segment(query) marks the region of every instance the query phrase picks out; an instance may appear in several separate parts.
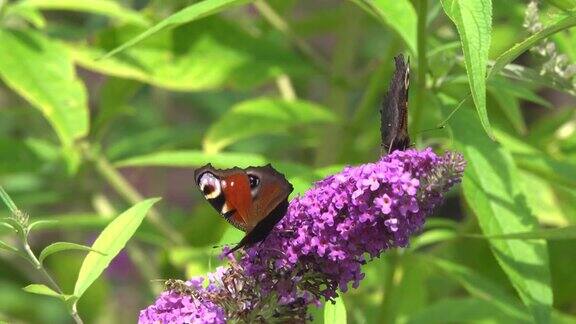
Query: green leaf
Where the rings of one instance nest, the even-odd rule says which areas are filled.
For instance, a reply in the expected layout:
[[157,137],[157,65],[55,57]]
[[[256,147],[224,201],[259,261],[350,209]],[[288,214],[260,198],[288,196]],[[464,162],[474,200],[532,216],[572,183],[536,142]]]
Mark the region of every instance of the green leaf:
[[546,1],[560,9],[568,11],[576,9],[576,0],[544,0]]
[[510,316],[499,311],[499,309],[489,302],[479,298],[446,298],[431,304],[425,308],[411,315],[404,323],[410,324],[454,323],[520,323],[527,324],[531,321],[526,318]]
[[262,165],[269,162],[264,156],[247,153],[241,153],[223,152],[210,154],[200,151],[192,151],[171,151],[159,152],[127,159],[114,163],[119,167],[157,166],[168,167],[198,167],[210,163],[217,168],[230,168],[237,166],[242,168],[254,165]]
[[473,100],[481,123],[484,129],[490,138],[493,138],[492,128],[491,128],[487,112],[486,101],[486,76],[489,50],[491,42],[492,20],[492,4],[491,0],[442,0],[442,4],[445,12],[455,24],[461,39],[467,73]]
[[151,166],[172,167],[198,167],[210,163],[217,168],[227,168],[238,167],[245,168],[251,166],[263,165],[270,163],[280,172],[285,174],[294,187],[293,195],[304,192],[311,185],[312,181],[320,179],[311,168],[300,164],[288,163],[277,161],[271,161],[260,155],[245,153],[219,152],[220,153],[207,153],[200,151],[165,151],[131,158],[114,163],[116,166],[123,167],[147,167]]
[[0,241],[0,249],[1,249],[13,252],[18,252],[18,250],[10,245],[2,241]]
[[576,168],[576,164],[568,161],[562,161],[551,158],[541,153],[539,154],[524,154],[519,153],[514,154],[514,158],[519,167],[539,175],[547,179],[573,188],[576,187]]
[[501,71],[501,75],[511,79],[519,80],[525,84],[525,86],[536,87],[545,87],[554,89],[576,96],[576,91],[572,83],[568,78],[564,78],[557,74],[553,73],[548,73],[543,75],[537,70],[524,66],[513,64],[507,64]]
[[572,226],[561,227],[563,228],[541,229],[527,232],[517,233],[511,233],[498,235],[494,235],[472,236],[478,238],[504,240],[537,240],[541,239],[550,240],[571,240],[576,239],[576,225],[570,225]]
[[89,252],[82,264],[74,289],[74,296],[80,298],[85,292],[100,275],[107,268],[109,264],[124,247],[136,231],[142,222],[148,211],[159,199],[155,198],[140,202],[124,212],[113,220],[102,232],[98,237],[92,246],[93,250],[99,251],[106,254],[104,255],[94,252]]
[[103,60],[98,60],[105,52],[138,34],[141,30],[129,26],[105,30],[96,36],[90,46],[69,45],[75,59],[82,67],[108,75],[135,80],[161,87],[179,91],[200,90],[228,87],[243,89],[250,89],[281,74],[298,75],[305,74],[313,70],[299,56],[280,42],[270,38],[268,34],[251,35],[237,24],[215,16],[159,33],[150,39],[126,50],[122,54]]
[[90,251],[103,255],[105,254],[86,246],[82,245],[68,242],[57,242],[52,244],[51,244],[42,250],[40,254],[39,259],[40,263],[43,263],[44,259],[49,256],[55,253],[71,250]]
[[566,17],[534,34],[523,41],[514,45],[513,47],[503,53],[497,58],[489,72],[488,77],[492,77],[501,71],[505,66],[513,61],[523,53],[537,44],[544,39],[560,31],[576,26],[576,15],[573,15]]
[[143,85],[137,81],[108,77],[99,94],[100,100],[97,114],[92,127],[91,132],[97,136],[102,134],[105,129],[110,126],[111,122],[123,115],[128,115],[131,109],[128,104],[128,102]]
[[385,25],[397,32],[408,46],[412,53],[417,54],[416,40],[417,28],[417,15],[413,5],[409,0],[397,0],[393,1],[387,0],[350,0],[354,3],[373,16]]
[[121,52],[137,44],[160,31],[167,28],[173,28],[183,24],[191,22],[220,12],[230,7],[241,5],[250,1],[248,0],[206,0],[193,4],[173,14],[147,30],[120,46],[106,54],[102,59],[108,58]]
[[347,313],[345,305],[342,297],[340,297],[335,299],[335,303],[328,301],[324,304],[324,324],[347,324]]
[[527,321],[530,319],[526,314],[525,309],[518,301],[510,296],[497,284],[484,277],[471,269],[449,261],[429,256],[421,255],[420,257],[424,259],[426,263],[432,265],[440,270],[453,279],[460,283],[472,296],[479,298],[493,305],[498,309],[499,313],[506,314],[509,316]]
[[[477,120],[469,110],[461,109],[453,118],[450,124],[454,134],[454,140],[459,151],[463,153],[468,163],[463,181],[464,197],[477,218],[484,235],[497,235],[530,231],[537,227],[537,220],[528,207],[518,177],[518,170],[513,162],[511,154],[496,143],[483,136]],[[552,294],[550,286],[550,275],[546,242],[541,240],[531,241],[509,240],[490,240],[491,248],[497,260],[537,322],[544,323],[549,322],[552,302]]]
[[411,249],[416,250],[426,246],[455,239],[459,236],[453,229],[438,228],[440,229],[435,229],[429,230],[414,238],[411,243],[410,246]]
[[16,3],[8,6],[4,14],[6,19],[11,16],[19,17],[24,20],[28,22],[38,29],[41,29],[45,27],[46,23],[45,19],[39,11],[32,7],[24,5],[20,3]]
[[501,91],[520,99],[529,101],[540,105],[547,108],[552,108],[552,104],[548,101],[537,94],[531,89],[525,85],[516,82],[512,82],[502,77],[491,77],[488,84],[490,89],[494,91]]
[[23,290],[30,293],[48,296],[58,298],[63,300],[64,296],[43,284],[32,284],[23,288]]
[[6,192],[2,186],[0,186],[0,198],[8,208],[12,214],[18,212],[18,209],[14,202],[7,192]]
[[267,98],[259,98],[242,102],[232,107],[230,111],[210,126],[204,139],[203,147],[206,152],[218,152],[227,146],[244,139],[259,135],[270,134],[288,133],[291,128],[308,124],[335,122],[336,118],[334,114],[325,108],[314,103],[303,101],[287,101],[279,99]]
[[142,26],[149,26],[150,22],[143,16],[137,12],[119,5],[117,2],[109,0],[85,0],[81,1],[69,0],[25,0],[18,3],[18,6],[22,6],[44,10],[65,10],[103,15],[117,20],[121,22],[129,23]]
[[30,233],[34,228],[39,227],[41,228],[46,226],[50,227],[56,224],[58,224],[58,221],[56,220],[39,220],[33,222],[28,225],[27,232]]
[[514,128],[519,134],[527,134],[527,127],[523,117],[521,107],[520,109],[520,104],[516,98],[508,93],[498,90],[492,90],[491,94],[506,117],[511,124]]
[[[538,217],[539,223],[556,227],[562,227],[568,225],[569,221],[562,209],[562,205],[557,196],[552,185],[545,179],[526,171],[521,170],[520,175],[520,179],[524,195],[526,196],[528,205],[537,217]],[[534,188],[538,188],[538,190],[534,190]]]
[[86,135],[88,130],[88,111],[86,91],[82,82],[76,77],[73,63],[65,47],[31,30],[25,32],[5,29],[0,29],[0,43],[2,47],[0,51],[0,78],[11,88],[41,111],[51,124],[63,144],[68,147],[77,139]]

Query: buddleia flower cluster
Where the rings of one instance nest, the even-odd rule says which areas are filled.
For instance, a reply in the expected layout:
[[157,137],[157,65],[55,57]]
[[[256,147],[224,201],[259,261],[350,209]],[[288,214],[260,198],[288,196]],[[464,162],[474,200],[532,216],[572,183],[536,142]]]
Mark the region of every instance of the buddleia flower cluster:
[[332,175],[318,182],[303,195],[291,200],[287,213],[264,242],[245,249],[232,258],[229,267],[212,274],[207,286],[198,286],[196,281],[188,281],[195,294],[178,294],[173,291],[165,292],[152,306],[141,312],[140,323],[167,323],[198,319],[198,323],[219,323],[229,320],[237,322],[269,322],[280,318],[284,321],[301,322],[306,321],[308,307],[323,300],[332,300],[341,292],[346,292],[350,287],[357,288],[364,277],[361,266],[389,249],[408,246],[410,236],[422,230],[425,220],[442,201],[444,195],[452,186],[460,181],[465,167],[465,161],[461,155],[449,152],[439,157],[430,148],[421,151],[411,149],[404,151],[395,151],[376,162],[346,168],[338,174]]

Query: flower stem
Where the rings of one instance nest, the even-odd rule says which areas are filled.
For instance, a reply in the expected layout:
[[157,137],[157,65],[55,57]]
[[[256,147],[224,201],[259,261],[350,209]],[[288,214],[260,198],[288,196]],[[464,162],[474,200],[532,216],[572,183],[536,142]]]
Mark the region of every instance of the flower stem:
[[[55,291],[61,295],[65,295],[63,291],[56,281],[55,281],[35,255],[31,249],[27,239],[23,239],[21,243],[22,243],[25,253],[26,258],[43,277],[46,281]],[[83,324],[83,321],[79,315],[76,309],[76,304],[75,302],[70,310],[71,316],[77,324]]]
[[418,18],[417,27],[417,57],[418,61],[417,70],[416,95],[415,100],[415,107],[413,117],[412,130],[419,130],[423,113],[426,91],[427,55],[427,26],[428,4],[428,0],[415,0]]
[[297,96],[293,87],[291,80],[289,76],[285,74],[282,74],[276,78],[276,83],[281,96],[284,100],[289,101],[293,101],[297,99]]
[[401,279],[402,275],[402,257],[397,250],[392,250],[389,254],[390,261],[384,284],[384,296],[381,304],[379,318],[381,323],[394,323],[397,315],[394,305],[395,301],[394,294],[395,294],[397,285]]
[[[118,194],[131,204],[135,204],[143,200],[142,196],[122,175],[106,158],[102,156],[98,156],[95,160],[96,169],[98,172]],[[173,245],[184,245],[185,241],[182,235],[168,223],[164,221],[158,210],[152,207],[149,213],[149,220]]]

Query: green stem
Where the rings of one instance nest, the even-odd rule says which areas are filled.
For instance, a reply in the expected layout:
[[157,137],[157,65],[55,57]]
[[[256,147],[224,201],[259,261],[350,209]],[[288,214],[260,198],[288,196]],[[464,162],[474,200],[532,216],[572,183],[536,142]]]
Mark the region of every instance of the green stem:
[[[95,161],[96,169],[99,173],[119,195],[131,204],[136,204],[144,199],[141,195],[120,173],[104,156],[98,156]],[[169,224],[164,221],[157,209],[151,207],[148,220],[174,245],[185,245],[185,240],[181,234]]]
[[394,294],[398,284],[401,279],[402,267],[402,257],[397,250],[390,251],[390,260],[388,269],[384,283],[384,296],[380,306],[379,323],[394,323],[397,315],[394,305],[395,301]]
[[427,26],[428,4],[428,0],[415,0],[418,15],[417,32],[417,48],[418,58],[417,75],[416,92],[415,105],[412,123],[412,132],[419,130],[423,113],[426,93],[426,73],[428,68],[427,65]]
[[279,92],[282,98],[287,101],[293,101],[297,99],[297,96],[293,87],[291,80],[289,76],[285,74],[282,74],[276,78],[276,82],[278,89]]
[[[26,239],[21,242],[23,246],[24,250],[26,254],[26,258],[34,267],[45,279],[48,284],[57,292],[61,295],[65,295],[63,291],[57,283],[47,271],[43,266],[33,252],[27,240]],[[73,307],[70,310],[70,314],[71,316],[77,324],[82,324],[83,322],[77,311],[74,303]]]

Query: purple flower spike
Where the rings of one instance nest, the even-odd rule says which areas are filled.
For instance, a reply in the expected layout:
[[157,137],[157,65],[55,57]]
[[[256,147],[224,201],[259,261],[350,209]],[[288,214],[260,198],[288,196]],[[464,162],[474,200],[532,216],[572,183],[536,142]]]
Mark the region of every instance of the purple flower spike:
[[188,283],[196,289],[194,295],[177,298],[173,293],[164,293],[155,304],[142,312],[140,318],[141,323],[160,322],[203,320],[207,323],[219,323],[225,319],[243,321],[257,319],[267,322],[280,319],[291,322],[307,320],[307,305],[318,303],[322,299],[329,300],[337,296],[338,290],[345,292],[351,286],[356,288],[364,277],[361,266],[390,248],[407,246],[410,236],[422,229],[425,219],[442,200],[444,194],[455,184],[460,182],[465,166],[465,161],[461,155],[449,152],[440,157],[430,149],[419,151],[411,149],[404,151],[396,151],[384,157],[380,161],[353,167],[347,167],[341,172],[318,182],[302,196],[294,198],[290,203],[287,213],[263,243],[245,249],[238,260],[232,259],[228,268],[210,275],[208,288],[200,288],[193,282]]
[[199,324],[208,323],[217,324],[226,323],[224,310],[213,302],[202,297],[203,292],[202,284],[204,279],[200,277],[194,278],[186,282],[180,282],[177,287],[173,287],[168,291],[163,292],[153,305],[141,311],[138,323],[143,324],[171,323],[180,324],[188,323]]

